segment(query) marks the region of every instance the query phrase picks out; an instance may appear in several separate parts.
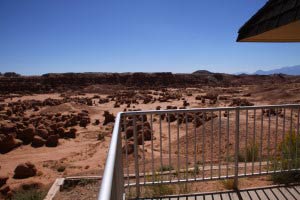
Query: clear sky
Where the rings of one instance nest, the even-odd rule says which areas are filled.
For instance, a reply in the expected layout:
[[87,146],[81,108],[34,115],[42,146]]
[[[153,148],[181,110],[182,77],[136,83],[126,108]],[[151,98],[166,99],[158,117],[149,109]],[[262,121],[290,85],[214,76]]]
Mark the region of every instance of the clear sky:
[[235,43],[238,30],[267,0],[0,0],[0,72],[13,71],[28,75],[52,72],[160,72],[164,71],[189,73],[199,69],[205,69],[216,72],[252,72],[258,69],[266,70],[286,66],[300,65],[300,43],[275,44],[263,43]]

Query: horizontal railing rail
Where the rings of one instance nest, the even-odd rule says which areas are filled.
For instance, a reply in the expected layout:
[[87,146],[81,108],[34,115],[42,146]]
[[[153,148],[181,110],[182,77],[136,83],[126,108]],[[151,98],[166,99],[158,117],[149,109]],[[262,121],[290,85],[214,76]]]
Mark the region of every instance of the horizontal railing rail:
[[290,104],[288,105],[254,106],[209,108],[138,111],[119,113],[116,119],[102,182],[99,199],[112,199],[152,197],[146,195],[157,195],[152,187],[171,184],[194,183],[212,180],[234,179],[234,187],[238,188],[238,178],[276,173],[280,173],[299,170],[300,165],[299,104]]

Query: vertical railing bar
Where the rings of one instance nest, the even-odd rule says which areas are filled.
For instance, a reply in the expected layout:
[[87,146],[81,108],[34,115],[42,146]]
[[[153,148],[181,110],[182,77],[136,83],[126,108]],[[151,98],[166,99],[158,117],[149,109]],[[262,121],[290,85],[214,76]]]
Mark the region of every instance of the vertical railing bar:
[[153,116],[151,113],[150,117],[151,123],[150,121],[151,129],[151,149],[152,165],[152,181],[154,184],[155,179],[154,174],[154,152],[153,139],[154,135],[153,130]]
[[186,147],[185,145],[186,149],[186,171],[185,169],[186,180],[188,180],[188,113],[185,113],[186,127],[186,132],[185,137]]
[[291,167],[290,164],[291,166],[292,156],[292,140],[293,124],[293,108],[291,108],[290,113],[290,125],[289,138],[290,136],[289,143],[289,149],[288,154],[289,152],[288,159],[288,168],[290,171]]
[[271,151],[270,146],[270,139],[271,125],[271,114],[269,114],[268,121],[268,137],[267,152],[268,150],[267,155],[267,173],[269,173],[269,169],[270,155],[270,149]]
[[205,119],[205,114],[206,113],[202,112],[202,177],[204,180],[205,176],[205,158],[204,154],[205,146],[205,122],[204,117]]
[[[118,139],[117,148],[116,165],[113,167],[115,167],[116,177],[115,175],[117,184],[116,186],[117,190],[117,199],[121,199],[123,198],[124,190],[124,176],[123,167],[122,150],[122,145],[121,130],[121,125],[118,131]],[[120,120],[120,125],[122,124]],[[119,183],[119,187],[118,185]],[[121,118],[120,119],[121,121]]]
[[161,114],[159,115],[159,119],[160,125],[159,123],[160,135],[160,165],[161,163],[160,170],[160,177],[162,183],[163,179],[162,176],[161,178],[163,172],[163,168],[162,153],[162,121]]
[[196,144],[197,138],[196,131],[197,115],[198,114],[194,113],[194,177],[196,181],[197,174],[196,176],[196,172],[198,172],[198,169],[196,170],[196,166],[198,168],[197,161],[196,160],[196,156],[197,152],[196,151]]
[[246,111],[246,130],[245,145],[245,153],[244,151],[245,157],[244,172],[245,176],[247,172],[247,164],[248,160],[247,156],[248,142],[248,108]]
[[261,124],[260,139],[260,146],[259,150],[260,148],[259,163],[259,173],[261,173],[262,167],[262,154],[263,148],[262,150],[263,146],[263,130],[264,122],[263,124],[264,120],[264,117],[262,109],[261,110]]
[[138,152],[137,136],[136,123],[136,116],[135,114],[133,118],[134,134],[134,148],[135,164],[135,168],[136,184],[136,197],[138,198],[140,195],[140,186],[139,173],[139,169]]
[[[144,182],[144,186],[146,182],[146,178],[145,171],[146,171],[145,168],[145,149],[144,145],[145,147],[144,132],[144,115],[141,115],[142,125],[142,141],[143,157],[143,170]],[[147,116],[146,114],[145,116]]]
[[126,133],[127,126],[126,122],[126,118],[124,115],[123,120],[124,125],[125,139],[125,152],[126,162],[126,166],[127,170],[126,168],[127,174],[127,183],[129,188],[127,189],[130,190],[129,177],[129,170],[128,155],[128,141]]
[[275,158],[274,166],[275,170],[273,171],[277,171],[277,150],[278,134],[278,120],[279,108],[277,108],[276,111],[276,115],[275,130],[275,150],[274,154],[275,154],[274,158]]
[[229,173],[229,139],[230,141],[229,132],[229,125],[230,111],[228,111],[227,118],[227,122],[226,133],[227,137],[226,152],[227,150],[226,155],[226,176],[228,179]]
[[[254,122],[253,135],[253,145],[252,143],[253,147],[251,148],[256,148],[256,109],[254,109],[254,120],[253,124]],[[255,153],[253,149],[252,151],[252,174],[254,174],[254,157],[255,157],[254,153]]]
[[299,133],[299,118],[300,110],[298,107],[297,111],[298,109],[297,116],[297,127],[296,142],[296,150],[295,157],[296,155],[295,164],[295,168],[298,169],[299,167],[298,161],[299,162],[298,158],[299,160],[298,155],[298,147]]
[[210,161],[210,168],[211,180],[213,176],[213,111],[211,111],[211,125],[210,140],[210,158],[211,156]]
[[[285,136],[285,124],[286,110],[284,106],[283,111],[284,111],[283,116],[283,127],[282,138],[282,142],[284,142]],[[283,171],[283,166],[284,168],[283,162],[284,156],[283,149],[281,149],[281,171]]]
[[219,153],[218,160],[218,169],[219,179],[221,176],[221,122],[222,124],[221,117],[221,110],[219,110],[219,132],[218,136],[219,150],[218,155]]
[[238,189],[238,183],[239,167],[239,162],[238,158],[239,152],[239,134],[240,118],[240,111],[238,106],[236,109],[236,116],[235,118],[236,122],[235,126],[236,124],[235,137],[235,165],[234,170],[235,168],[234,183],[234,189]]
[[[170,114],[168,114],[168,135],[169,149],[169,169],[172,165],[171,164],[171,140],[170,125]],[[171,183],[171,168],[169,171],[169,180]]]
[[179,141],[179,113],[177,113],[177,168],[178,172],[177,175],[178,173],[177,177],[178,175],[177,179],[180,180],[180,159],[179,154],[180,156]]

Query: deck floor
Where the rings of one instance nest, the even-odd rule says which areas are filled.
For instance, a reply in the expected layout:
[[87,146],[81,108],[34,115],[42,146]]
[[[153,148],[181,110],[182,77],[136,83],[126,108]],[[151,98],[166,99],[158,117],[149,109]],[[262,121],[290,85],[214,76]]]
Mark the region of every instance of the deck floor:
[[169,200],[277,200],[300,200],[300,185],[296,185],[294,186],[275,186],[263,188],[247,189],[242,190],[238,191],[231,191],[225,192],[209,193],[197,194],[182,196],[174,196],[166,198],[160,198],[158,199]]

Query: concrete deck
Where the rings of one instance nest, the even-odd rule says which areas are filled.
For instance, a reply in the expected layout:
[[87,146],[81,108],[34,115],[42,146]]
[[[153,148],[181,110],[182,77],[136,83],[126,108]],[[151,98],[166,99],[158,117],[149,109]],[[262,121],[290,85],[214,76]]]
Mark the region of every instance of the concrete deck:
[[295,185],[293,186],[274,186],[262,188],[245,189],[237,191],[218,192],[214,193],[209,193],[197,194],[181,196],[171,196],[167,198],[160,198],[158,199],[169,200],[277,200],[299,200],[300,198],[300,185]]

